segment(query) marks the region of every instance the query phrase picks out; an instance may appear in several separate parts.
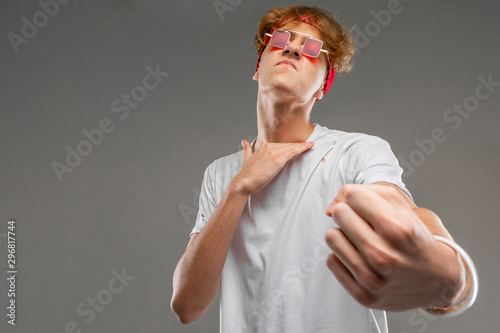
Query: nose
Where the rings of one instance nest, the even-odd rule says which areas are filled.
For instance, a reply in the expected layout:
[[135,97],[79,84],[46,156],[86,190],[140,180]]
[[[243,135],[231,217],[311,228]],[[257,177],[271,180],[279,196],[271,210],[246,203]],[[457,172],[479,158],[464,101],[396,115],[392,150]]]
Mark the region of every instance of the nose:
[[302,54],[301,49],[302,47],[301,38],[292,38],[284,49],[284,54],[286,54],[291,53],[294,57],[299,58],[300,58]]

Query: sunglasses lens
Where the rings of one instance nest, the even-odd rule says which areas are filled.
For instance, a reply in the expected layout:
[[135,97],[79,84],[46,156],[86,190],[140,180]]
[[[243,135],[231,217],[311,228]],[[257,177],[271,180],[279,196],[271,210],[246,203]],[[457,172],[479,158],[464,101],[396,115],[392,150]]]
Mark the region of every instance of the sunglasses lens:
[[304,44],[302,53],[307,56],[317,58],[320,54],[323,43],[322,41],[316,39],[308,38],[305,42]]
[[273,46],[280,48],[285,48],[288,42],[290,35],[290,33],[285,31],[275,30],[271,39],[270,44]]

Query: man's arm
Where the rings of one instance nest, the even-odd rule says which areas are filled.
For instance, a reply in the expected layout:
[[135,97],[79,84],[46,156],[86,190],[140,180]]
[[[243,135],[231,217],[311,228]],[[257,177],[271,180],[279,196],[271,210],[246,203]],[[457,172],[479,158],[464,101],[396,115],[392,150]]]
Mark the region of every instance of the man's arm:
[[333,217],[339,228],[330,228],[326,235],[327,242],[334,252],[328,259],[328,266],[350,294],[359,302],[367,307],[395,311],[400,311],[431,306],[437,302],[446,306],[452,303],[464,285],[464,270],[456,253],[450,247],[435,240],[432,235],[439,235],[452,239],[437,215],[428,210],[415,206],[403,191],[388,182],[370,185],[347,185],[343,187],[334,201],[327,209],[326,213]]
[[314,142],[302,143],[262,143],[254,154],[249,141],[243,140],[244,152],[242,167],[241,171],[234,177],[206,225],[198,235],[193,235],[184,254],[177,265],[173,279],[173,294],[171,302],[171,308],[181,323],[189,323],[201,317],[206,311],[216,295],[220,282],[222,271],[232,238],[248,198],[252,193],[256,193],[270,182],[279,172],[289,160],[314,146]]
[[203,230],[198,234],[193,234],[186,249],[177,266],[173,278],[173,293],[171,307],[181,323],[188,323],[198,319],[204,314],[213,300],[217,292],[223,267],[232,237],[248,197],[238,184],[231,183]]

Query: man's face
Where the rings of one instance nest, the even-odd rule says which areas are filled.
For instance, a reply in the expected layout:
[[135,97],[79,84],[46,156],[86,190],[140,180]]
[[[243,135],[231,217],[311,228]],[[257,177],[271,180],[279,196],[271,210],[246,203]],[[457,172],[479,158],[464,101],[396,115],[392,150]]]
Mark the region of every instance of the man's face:
[[[306,36],[299,34],[292,34],[289,44],[283,49],[267,45],[262,54],[258,71],[253,78],[259,82],[259,92],[270,92],[280,94],[284,99],[293,98],[306,103],[312,99],[321,99],[323,95],[323,88],[325,80],[327,67],[327,56],[322,52],[318,58],[313,58],[305,56],[301,53],[303,43]],[[321,40],[321,35],[318,29],[304,22],[290,22],[281,27],[282,30],[291,30],[303,33],[309,35],[314,38]]]

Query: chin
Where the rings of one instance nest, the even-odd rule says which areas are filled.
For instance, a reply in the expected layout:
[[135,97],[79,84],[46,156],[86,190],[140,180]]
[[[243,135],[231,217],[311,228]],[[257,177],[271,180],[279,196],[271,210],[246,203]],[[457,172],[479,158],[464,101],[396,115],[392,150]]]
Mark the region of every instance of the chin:
[[288,76],[275,77],[271,80],[267,81],[267,83],[261,86],[261,92],[268,93],[272,93],[277,95],[281,97],[290,96],[298,96],[301,88],[294,84],[294,80]]
[[273,90],[274,90],[282,92],[293,92],[296,88],[293,84],[289,78],[282,78],[284,79],[275,80],[268,86]]

